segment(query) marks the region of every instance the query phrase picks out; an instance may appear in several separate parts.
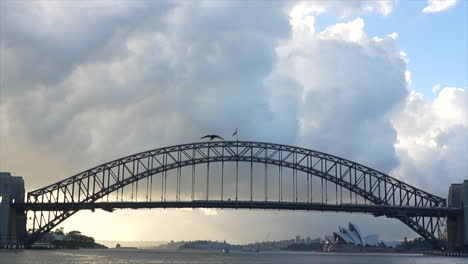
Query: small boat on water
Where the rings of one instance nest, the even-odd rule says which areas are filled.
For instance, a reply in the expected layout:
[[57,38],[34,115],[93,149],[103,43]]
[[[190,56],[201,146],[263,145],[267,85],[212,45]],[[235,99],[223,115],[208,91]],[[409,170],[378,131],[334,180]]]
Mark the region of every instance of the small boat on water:
[[118,243],[115,248],[116,249],[139,249],[136,247],[123,247]]
[[230,253],[230,249],[229,248],[225,248],[221,250],[223,251],[222,252],[227,254]]

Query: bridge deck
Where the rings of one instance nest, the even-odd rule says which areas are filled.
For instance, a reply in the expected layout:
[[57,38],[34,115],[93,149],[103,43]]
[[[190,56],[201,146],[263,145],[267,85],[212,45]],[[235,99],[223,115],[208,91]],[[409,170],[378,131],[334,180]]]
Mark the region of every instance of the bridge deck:
[[402,216],[425,216],[430,217],[455,216],[463,214],[463,210],[458,208],[437,207],[433,208],[426,207],[398,206],[374,205],[346,204],[331,204],[315,203],[297,202],[245,201],[194,200],[196,201],[134,202],[107,202],[85,203],[21,203],[13,204],[13,207],[24,210],[35,211],[68,211],[87,210],[102,209],[108,211],[116,209],[165,208],[198,208],[241,209],[289,210],[342,212],[361,213],[371,214],[377,216],[397,217]]

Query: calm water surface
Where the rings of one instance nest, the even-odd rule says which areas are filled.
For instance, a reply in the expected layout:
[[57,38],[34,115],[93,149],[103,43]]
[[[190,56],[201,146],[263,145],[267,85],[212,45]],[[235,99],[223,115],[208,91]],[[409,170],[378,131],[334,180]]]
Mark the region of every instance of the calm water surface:
[[372,263],[376,264],[385,263],[392,263],[399,264],[403,263],[420,264],[468,263],[468,258],[441,257],[401,254],[347,254],[343,253],[339,254],[335,254],[294,252],[262,252],[258,253],[232,252],[228,255],[221,252],[208,251],[183,251],[139,250],[86,250],[48,250],[40,251],[24,250],[15,252],[9,251],[0,251],[0,264],[55,264],[59,263],[76,264],[85,264],[89,263],[104,264],[127,264],[131,263],[152,264],[164,263],[181,264],[191,263],[210,264],[303,264],[351,263],[350,264]]

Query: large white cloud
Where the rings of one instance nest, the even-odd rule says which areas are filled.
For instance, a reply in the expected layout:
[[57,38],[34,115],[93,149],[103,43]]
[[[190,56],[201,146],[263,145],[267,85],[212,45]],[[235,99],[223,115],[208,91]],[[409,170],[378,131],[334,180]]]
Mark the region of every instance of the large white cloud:
[[395,45],[395,38],[388,36],[382,39],[367,37],[364,31],[364,21],[359,18],[349,22],[333,25],[320,32],[315,33],[313,16],[303,18],[302,23],[296,23],[290,40],[283,42],[277,49],[278,58],[277,67],[268,80],[273,94],[283,94],[288,89],[294,96],[284,97],[272,102],[279,105],[275,110],[280,111],[286,105],[295,105],[298,125],[298,144],[308,146],[367,164],[388,172],[397,166],[397,158],[393,146],[396,139],[396,133],[389,120],[389,113],[405,99],[407,93],[405,77],[406,61]]
[[393,173],[407,182],[436,193],[445,197],[448,190],[447,183],[457,183],[465,180],[468,169],[468,95],[465,89],[452,87],[444,87],[434,100],[427,99],[421,94],[413,91],[407,98],[405,107],[393,118],[393,123],[398,135],[398,141],[396,145],[396,150],[400,159],[400,165]]

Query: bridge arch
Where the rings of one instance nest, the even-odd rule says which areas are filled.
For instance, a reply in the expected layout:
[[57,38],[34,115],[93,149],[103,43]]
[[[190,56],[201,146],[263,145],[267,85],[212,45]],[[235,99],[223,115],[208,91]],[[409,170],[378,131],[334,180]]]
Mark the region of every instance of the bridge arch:
[[[50,185],[28,193],[27,204],[32,206],[39,204],[91,204],[114,192],[117,192],[128,185],[145,179],[159,173],[166,173],[171,170],[178,170],[183,167],[207,164],[208,168],[210,163],[241,162],[258,163],[292,169],[324,180],[346,189],[375,205],[403,207],[407,206],[423,208],[446,207],[446,200],[426,192],[376,170],[352,161],[325,153],[303,148],[285,145],[260,142],[242,141],[216,141],[185,144],[155,149],[131,155],[105,163]],[[443,217],[432,217],[401,215],[393,215],[411,228],[423,237],[431,241],[438,247],[445,247],[443,226]],[[33,242],[44,233],[49,231],[67,218],[74,214],[78,210],[59,210],[38,213],[34,210],[33,227],[29,242]],[[207,181],[207,190],[209,190],[209,181]]]

